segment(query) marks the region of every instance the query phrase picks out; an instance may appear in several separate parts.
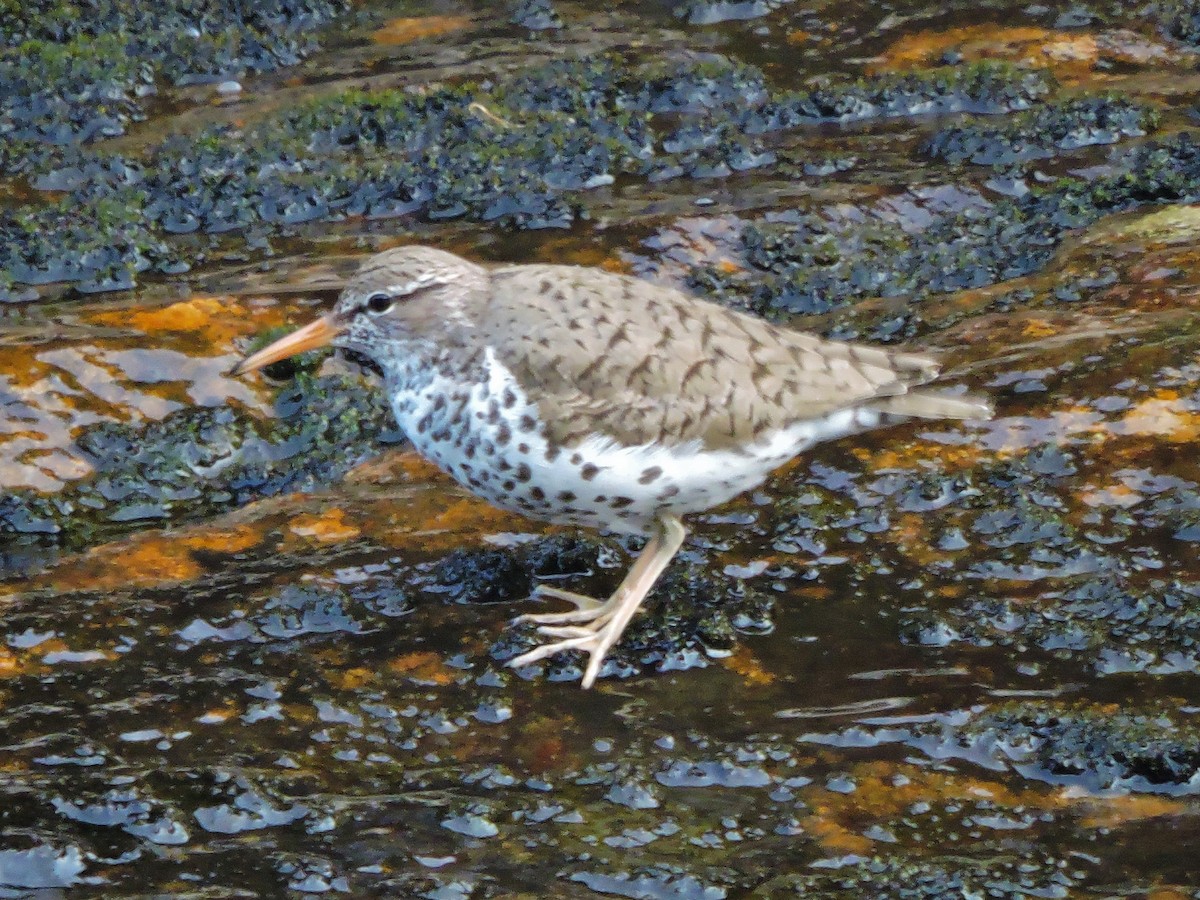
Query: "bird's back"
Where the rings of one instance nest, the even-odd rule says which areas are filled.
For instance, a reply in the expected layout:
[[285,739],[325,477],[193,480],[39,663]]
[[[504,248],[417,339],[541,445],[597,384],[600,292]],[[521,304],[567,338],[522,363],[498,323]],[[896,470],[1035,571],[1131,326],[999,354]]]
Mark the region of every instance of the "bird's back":
[[937,361],[923,355],[828,340],[787,329],[634,277],[568,266],[524,265],[493,270],[491,298],[480,323],[485,333],[509,336],[495,349],[500,360],[537,397],[551,439],[568,445],[600,432],[623,445],[697,441],[707,448],[726,449],[749,445],[800,421],[817,421],[843,410],[878,402],[881,413],[955,418],[987,414],[986,405],[974,400],[909,391],[937,377]]

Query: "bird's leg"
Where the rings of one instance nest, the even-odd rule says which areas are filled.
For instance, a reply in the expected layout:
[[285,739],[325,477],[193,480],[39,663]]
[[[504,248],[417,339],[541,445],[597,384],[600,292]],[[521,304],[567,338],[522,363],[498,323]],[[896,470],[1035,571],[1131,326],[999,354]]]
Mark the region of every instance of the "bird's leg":
[[657,521],[658,528],[618,588],[605,603],[559,615],[577,616],[588,612],[586,619],[558,619],[553,621],[586,621],[586,626],[548,627],[544,625],[538,629],[540,633],[561,639],[540,646],[509,661],[508,666],[518,668],[568,650],[583,650],[590,656],[582,681],[583,688],[590,688],[594,683],[608,651],[617,641],[649,592],[682,544],[686,532],[680,520],[671,516],[663,516]]

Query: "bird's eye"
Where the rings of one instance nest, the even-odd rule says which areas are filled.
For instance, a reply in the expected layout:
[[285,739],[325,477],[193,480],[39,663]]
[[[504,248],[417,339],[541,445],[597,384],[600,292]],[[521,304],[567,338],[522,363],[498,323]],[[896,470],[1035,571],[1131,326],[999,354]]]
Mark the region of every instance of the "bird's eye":
[[368,311],[374,314],[381,314],[385,313],[393,307],[394,301],[389,295],[381,293],[376,293],[367,298],[365,305]]

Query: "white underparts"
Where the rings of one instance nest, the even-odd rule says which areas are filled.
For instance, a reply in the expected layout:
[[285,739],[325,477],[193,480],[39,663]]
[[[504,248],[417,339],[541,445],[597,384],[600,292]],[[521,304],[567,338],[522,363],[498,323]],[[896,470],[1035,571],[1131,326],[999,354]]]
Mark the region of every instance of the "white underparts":
[[[800,422],[774,432],[758,443],[738,450],[705,449],[699,441],[668,447],[656,443],[628,446],[598,434],[575,446],[551,450],[542,434],[537,411],[511,373],[488,348],[485,357],[487,381],[469,386],[441,376],[405,379],[406,371],[397,371],[389,381],[397,388],[393,400],[397,419],[418,450],[472,491],[498,506],[541,519],[644,533],[660,513],[682,515],[712,508],[761,483],[771,471],[814,444],[879,425],[881,414],[868,408],[840,410],[821,420]],[[405,390],[403,384],[424,381],[420,388]]]

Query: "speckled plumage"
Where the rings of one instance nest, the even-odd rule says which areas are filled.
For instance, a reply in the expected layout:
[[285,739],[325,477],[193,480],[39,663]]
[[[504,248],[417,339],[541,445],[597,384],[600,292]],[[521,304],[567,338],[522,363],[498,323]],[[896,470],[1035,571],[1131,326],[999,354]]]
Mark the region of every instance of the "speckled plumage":
[[521,665],[568,648],[592,653],[583,684],[593,683],[603,658],[684,538],[680,517],[715,506],[761,483],[774,468],[816,443],[909,417],[986,417],[989,407],[979,400],[917,389],[937,376],[937,363],[928,356],[835,342],[786,329],[636,278],[585,268],[550,265],[503,266],[491,270],[433,248],[406,247],[378,254],[353,277],[324,325],[335,344],[362,352],[382,366],[398,422],[418,449],[475,494],[498,506],[545,520],[648,534],[651,541],[620,589],[604,604],[561,591],[546,592],[576,604],[577,611],[526,617],[542,623],[542,632],[561,639],[515,659]]

